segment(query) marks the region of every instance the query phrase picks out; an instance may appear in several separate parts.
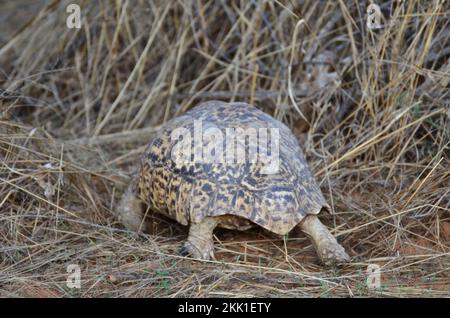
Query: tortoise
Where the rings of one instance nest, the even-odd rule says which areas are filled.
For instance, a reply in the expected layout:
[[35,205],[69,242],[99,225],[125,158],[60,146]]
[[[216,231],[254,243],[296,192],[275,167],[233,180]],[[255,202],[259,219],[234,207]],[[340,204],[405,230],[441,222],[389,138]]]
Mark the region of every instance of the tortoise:
[[[144,204],[152,211],[163,214],[183,225],[189,225],[188,237],[180,251],[184,255],[203,260],[214,259],[213,231],[217,227],[242,230],[258,225],[276,234],[285,235],[296,226],[310,237],[321,262],[327,265],[349,262],[349,256],[317,216],[320,211],[330,209],[306,162],[297,140],[287,126],[252,105],[240,102],[209,101],[202,103],[181,115],[166,122],[146,148],[142,157],[139,172],[133,176],[115,212],[120,222],[128,229],[139,233],[144,230]],[[255,131],[263,143],[250,138]],[[244,155],[238,156],[244,150]]]

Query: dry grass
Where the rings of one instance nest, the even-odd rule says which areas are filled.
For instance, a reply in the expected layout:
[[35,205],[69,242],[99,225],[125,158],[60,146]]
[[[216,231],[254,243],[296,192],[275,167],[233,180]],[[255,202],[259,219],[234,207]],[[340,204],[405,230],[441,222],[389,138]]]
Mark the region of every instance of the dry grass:
[[[449,155],[450,11],[447,1],[406,1],[404,13],[384,1],[383,11],[391,16],[384,29],[369,33],[365,25],[367,1],[159,1],[80,1],[84,26],[79,30],[66,28],[66,1],[47,1],[29,22],[14,25],[3,19],[0,56],[0,296],[71,296],[92,297],[115,296],[160,297],[285,296],[289,297],[354,296],[436,297],[450,295],[450,159]],[[352,256],[354,262],[340,269],[326,269],[318,265],[311,244],[298,232],[281,239],[259,229],[247,232],[219,231],[216,236],[218,262],[199,262],[180,257],[177,252],[188,231],[184,227],[152,214],[152,232],[137,240],[114,220],[111,211],[144,147],[161,123],[207,99],[248,101],[289,125],[298,137],[334,214],[322,216]],[[366,269],[369,263],[382,266],[382,289],[367,290]],[[82,272],[82,289],[66,288],[67,264],[80,264]],[[1,2],[0,12],[13,12],[23,1]]]

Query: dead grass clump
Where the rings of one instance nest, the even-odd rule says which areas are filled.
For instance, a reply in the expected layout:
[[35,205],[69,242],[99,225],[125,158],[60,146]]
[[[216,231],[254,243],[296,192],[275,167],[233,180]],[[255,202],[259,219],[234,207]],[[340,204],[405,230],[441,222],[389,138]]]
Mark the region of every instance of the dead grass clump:
[[[82,10],[82,29],[68,29],[65,24],[67,1],[46,2],[35,12],[23,14],[34,18],[17,30],[7,17],[0,33],[0,292],[1,296],[69,296],[208,297],[281,296],[294,297],[347,296],[449,296],[450,168],[449,154],[450,10],[447,1],[405,1],[403,8],[387,0],[382,6],[385,28],[371,32],[366,26],[366,1],[185,1],[77,1]],[[322,216],[354,258],[352,264],[337,270],[327,270],[318,265],[311,246],[300,233],[282,239],[258,229],[245,233],[219,231],[216,236],[218,262],[195,262],[177,255],[187,229],[154,214],[150,218],[152,232],[137,240],[114,220],[111,211],[142,150],[159,125],[203,100],[248,101],[289,125],[297,135],[334,214]],[[79,264],[82,275],[82,289],[70,289],[66,287],[67,264]],[[381,289],[367,290],[366,269],[369,263],[381,266]],[[0,12],[15,10],[10,3],[1,3]],[[20,0],[14,4],[25,10]]]

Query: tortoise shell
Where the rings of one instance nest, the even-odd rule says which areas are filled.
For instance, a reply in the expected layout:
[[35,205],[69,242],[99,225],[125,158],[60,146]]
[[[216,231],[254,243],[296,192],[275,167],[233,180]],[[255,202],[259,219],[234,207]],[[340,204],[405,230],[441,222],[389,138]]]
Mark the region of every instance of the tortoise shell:
[[[286,234],[308,214],[318,214],[322,208],[329,208],[307,164],[297,141],[289,128],[269,115],[246,103],[211,101],[199,105],[163,125],[146,149],[142,158],[137,191],[140,198],[148,204],[152,210],[164,214],[182,224],[197,223],[209,216],[231,216],[223,219],[219,226],[234,229],[245,229],[255,224],[280,235]],[[249,138],[238,138],[242,132],[252,128],[256,130],[267,130],[269,138],[277,139],[277,143],[259,143],[258,151],[271,155],[278,149],[277,166],[274,171],[262,171],[267,167],[262,160],[249,160],[250,148],[256,144]],[[227,161],[226,152],[229,139],[211,138],[206,134],[198,138],[208,129],[231,139],[230,145],[240,145],[241,149],[245,149],[245,160],[237,160],[236,151],[232,161]],[[191,153],[184,154],[184,160],[180,160],[180,152],[182,141],[191,149]],[[223,146],[223,154],[214,147],[218,145]],[[202,123],[202,129],[199,135],[198,123]],[[272,131],[277,131],[278,135],[269,135]],[[211,157],[200,157],[207,152]],[[177,131],[178,138],[174,138],[174,131]],[[196,153],[201,160],[195,160]]]

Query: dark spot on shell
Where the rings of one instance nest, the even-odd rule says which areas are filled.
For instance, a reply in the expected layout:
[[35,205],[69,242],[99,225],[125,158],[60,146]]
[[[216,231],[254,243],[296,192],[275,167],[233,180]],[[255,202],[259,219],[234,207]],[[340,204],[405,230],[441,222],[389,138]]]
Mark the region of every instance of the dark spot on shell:
[[162,145],[163,143],[161,139],[162,138],[155,138],[153,142],[153,146],[154,146],[158,147]]
[[263,219],[259,218],[258,217],[255,221],[255,223],[262,225],[264,225],[266,223]]
[[202,190],[209,193],[210,192],[212,191],[212,188],[210,184],[207,183],[203,185]]
[[271,190],[275,192],[277,192],[290,191],[291,189],[287,186],[280,186],[276,185],[272,187]]
[[156,162],[158,160],[158,156],[156,154],[152,153],[151,153],[149,157],[151,161]]
[[236,204],[236,200],[237,198],[236,194],[235,194],[232,199],[231,204],[233,206],[237,205]]
[[224,202],[228,201],[228,197],[218,192],[216,196],[216,200],[224,201]]
[[249,184],[253,186],[256,186],[257,185],[257,181],[253,178],[251,177],[249,177],[244,180]]

